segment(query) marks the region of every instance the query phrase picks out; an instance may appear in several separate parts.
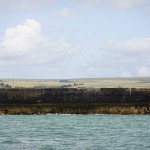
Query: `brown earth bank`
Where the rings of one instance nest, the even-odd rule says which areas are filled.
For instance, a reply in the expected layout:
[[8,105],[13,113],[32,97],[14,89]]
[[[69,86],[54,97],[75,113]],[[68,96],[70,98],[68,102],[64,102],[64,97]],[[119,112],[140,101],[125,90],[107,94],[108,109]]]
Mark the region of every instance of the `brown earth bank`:
[[124,115],[131,114],[150,114],[150,104],[80,104],[74,103],[76,104],[26,104],[28,105],[22,104],[18,104],[4,105],[6,104],[0,105],[0,114],[15,114],[13,115],[25,114],[29,115],[30,114],[50,114],[48,113],[57,114],[120,114]]
[[110,88],[92,89],[88,89],[66,88],[61,88],[37,89],[0,89],[0,114],[37,114],[58,113],[67,114],[150,114],[150,89],[120,88]]

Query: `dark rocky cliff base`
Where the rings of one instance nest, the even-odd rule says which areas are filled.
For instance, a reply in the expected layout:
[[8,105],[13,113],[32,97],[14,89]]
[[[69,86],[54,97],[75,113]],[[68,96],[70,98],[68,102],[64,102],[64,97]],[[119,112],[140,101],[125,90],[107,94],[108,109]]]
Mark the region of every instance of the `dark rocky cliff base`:
[[18,105],[16,104],[8,105],[0,105],[0,114],[46,114],[50,113],[65,114],[150,114],[150,104],[80,104],[74,103],[76,104],[30,104],[26,105],[22,104]]
[[150,114],[150,89],[143,89],[113,88],[91,89],[75,89],[69,88],[71,89],[50,88],[52,89],[0,89],[0,114],[45,114],[49,113],[80,114]]

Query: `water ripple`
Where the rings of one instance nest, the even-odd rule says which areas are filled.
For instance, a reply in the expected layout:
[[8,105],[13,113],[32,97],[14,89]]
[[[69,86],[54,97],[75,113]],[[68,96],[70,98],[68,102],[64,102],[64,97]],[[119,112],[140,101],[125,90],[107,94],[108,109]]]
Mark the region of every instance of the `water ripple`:
[[113,150],[111,149],[120,150],[126,150],[131,149],[142,150],[140,149],[149,150],[150,148],[150,116],[148,115],[101,115],[64,115],[51,114],[47,115],[29,115],[24,116],[22,115],[18,116],[12,115],[8,115],[0,116],[0,150],[8,149],[15,150],[25,149],[30,150],[30,149],[35,150],[39,149],[44,150],[55,149],[62,150],[71,149],[76,150],[80,149],[93,150]]

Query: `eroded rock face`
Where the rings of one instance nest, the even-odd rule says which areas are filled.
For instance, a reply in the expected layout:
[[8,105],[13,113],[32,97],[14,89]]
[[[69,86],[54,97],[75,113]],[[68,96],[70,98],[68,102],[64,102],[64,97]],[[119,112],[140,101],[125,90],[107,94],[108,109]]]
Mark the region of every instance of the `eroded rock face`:
[[150,89],[141,89],[115,88],[111,88],[91,89],[76,89],[70,88],[65,89],[55,88],[52,88],[48,89],[0,89],[0,102],[1,104],[6,103],[22,103],[26,104],[33,103],[150,103]]

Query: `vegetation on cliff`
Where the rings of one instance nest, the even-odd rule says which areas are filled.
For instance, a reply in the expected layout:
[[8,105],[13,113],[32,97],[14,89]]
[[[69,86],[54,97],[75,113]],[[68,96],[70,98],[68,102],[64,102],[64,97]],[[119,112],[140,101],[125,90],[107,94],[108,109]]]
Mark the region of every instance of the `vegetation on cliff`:
[[50,113],[65,114],[150,114],[150,104],[80,104],[74,103],[76,104],[33,104],[27,105],[23,104],[17,105],[19,104],[7,105],[0,105],[0,114],[46,114]]

